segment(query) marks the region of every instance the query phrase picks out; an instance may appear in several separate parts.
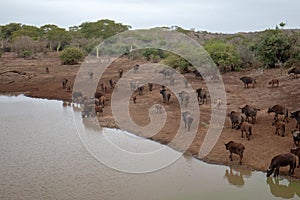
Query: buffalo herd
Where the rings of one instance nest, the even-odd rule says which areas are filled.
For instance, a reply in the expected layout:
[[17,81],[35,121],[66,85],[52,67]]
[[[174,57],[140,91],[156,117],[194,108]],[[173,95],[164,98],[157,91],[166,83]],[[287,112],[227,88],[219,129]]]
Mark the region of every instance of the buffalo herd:
[[[274,116],[272,124],[275,128],[275,134],[280,135],[284,138],[286,130],[286,125],[289,121],[289,118],[296,120],[297,124],[295,128],[292,132],[293,140],[296,147],[292,147],[289,152],[282,153],[273,157],[269,166],[267,170],[267,177],[274,173],[274,177],[279,175],[279,168],[285,166],[290,166],[289,174],[293,174],[296,167],[300,167],[300,149],[299,145],[300,139],[300,110],[290,112],[286,106],[277,104],[267,109],[267,113],[274,113]],[[241,137],[243,137],[245,132],[247,140],[250,140],[250,136],[252,135],[252,124],[257,123],[256,119],[257,113],[261,109],[248,105],[243,106],[245,107],[240,108],[241,112],[235,111],[231,111],[228,115],[230,119],[232,129],[241,129]],[[242,144],[231,141],[225,144],[227,150],[229,150],[230,154],[230,159],[232,162],[232,154],[238,154],[240,157],[240,165],[243,157],[243,152],[246,148]],[[243,82],[245,88],[249,88],[251,84],[253,89],[257,82],[255,78],[244,76],[239,79]],[[279,79],[273,79],[268,83],[273,87],[279,87]],[[291,69],[288,73],[296,76],[300,73],[300,69]],[[297,156],[299,161],[298,165],[296,164]]]
[[[290,166],[289,174],[293,174],[296,167],[296,160],[300,158],[300,147],[298,147],[300,142],[300,110],[290,112],[287,107],[283,105],[276,104],[267,109],[267,113],[274,113],[274,116],[272,124],[275,128],[275,134],[280,135],[283,137],[286,135],[286,126],[290,119],[295,119],[297,122],[296,129],[292,131],[293,140],[296,147],[292,147],[288,153],[284,152],[272,158],[271,162],[267,170],[267,176],[270,176],[273,172],[275,177],[279,175],[279,168],[283,166]],[[257,122],[257,113],[262,112],[261,109],[249,104],[248,104],[243,107],[239,107],[239,111],[231,111],[228,115],[230,119],[232,129],[240,130],[242,139],[245,136],[248,142],[253,134],[253,127]],[[83,104],[82,117],[95,116],[99,114],[103,115],[103,109],[107,100],[104,94],[107,90],[107,87],[101,82],[101,92],[96,92],[94,96],[90,98],[84,97],[81,91],[74,91],[72,96],[74,101]],[[229,143],[224,143],[226,148],[230,153],[229,159],[233,161],[232,154],[237,154],[240,158],[240,164],[242,164],[243,155],[245,148],[243,144],[232,141],[227,142]],[[185,127],[189,132],[193,121],[193,116],[187,111],[180,113]],[[162,84],[159,92],[162,98],[162,103],[168,105],[172,94]],[[194,91],[196,92],[199,104],[207,104],[208,95],[203,87]],[[180,104],[185,108],[187,107],[190,101],[190,96],[186,91],[182,90],[178,95]],[[256,79],[248,76],[244,76],[239,79],[243,82],[244,88],[255,87],[257,83]],[[175,80],[173,77],[174,71],[163,70],[158,72],[163,75],[163,80],[170,79],[170,85],[174,85]],[[144,86],[140,85],[135,82],[130,82],[131,91],[137,91],[139,95],[143,95]],[[267,83],[273,87],[279,87],[279,79],[273,79]],[[108,83],[111,90],[115,89],[117,81],[110,79]],[[300,72],[298,69],[291,69],[288,73],[297,76]],[[163,109],[159,103],[155,108],[157,113],[162,113]],[[197,71],[193,71],[195,78],[202,78],[201,74]],[[139,65],[135,65],[133,68],[134,73],[139,73]],[[65,79],[62,82],[62,87],[65,89],[69,80]],[[118,77],[121,78],[123,74],[123,69],[118,69]],[[149,92],[153,91],[153,83],[148,83]],[[136,94],[133,94],[133,103],[137,104],[137,98]],[[88,73],[90,79],[94,78],[93,77],[92,73]],[[187,80],[183,85],[188,86]],[[222,105],[222,102],[217,103]]]

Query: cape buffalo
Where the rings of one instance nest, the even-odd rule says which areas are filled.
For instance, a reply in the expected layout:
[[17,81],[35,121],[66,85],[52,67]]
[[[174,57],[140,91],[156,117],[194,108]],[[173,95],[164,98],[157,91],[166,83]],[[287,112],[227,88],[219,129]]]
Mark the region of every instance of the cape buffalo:
[[247,88],[249,87],[249,84],[252,84],[252,88],[254,88],[256,83],[256,79],[255,79],[251,77],[245,76],[239,79],[244,83],[244,87]]
[[300,68],[299,68],[294,67],[288,71],[288,74],[294,74],[294,78],[297,78],[297,74],[300,74]]
[[182,113],[183,120],[185,125],[185,128],[188,128],[188,131],[190,131],[190,128],[193,121],[193,118],[191,114],[187,111],[186,111]]
[[274,120],[277,120],[278,118],[279,113],[280,115],[284,115],[284,120],[282,120],[288,123],[288,109],[285,107],[281,105],[277,105],[279,104],[275,105],[272,107],[268,109],[267,113],[271,113],[273,112],[275,113]]
[[273,79],[269,82],[269,86],[270,85],[273,87],[275,87],[275,84],[277,88],[279,85],[279,80],[277,79]]
[[249,117],[251,117],[251,121],[254,125],[256,123],[256,119],[257,111],[260,111],[260,109],[254,107],[249,105],[246,105],[242,108],[240,108],[242,112],[243,113],[244,113],[246,117],[246,121],[249,122]]
[[238,127],[241,122],[245,120],[244,119],[241,113],[234,111],[233,111],[227,115],[230,117],[230,118],[232,126],[232,128],[240,128]]
[[293,130],[292,132],[294,144],[297,146],[299,145],[300,139],[300,130]]
[[249,122],[242,121],[236,129],[241,129],[241,136],[243,139],[243,133],[245,132],[247,139],[250,140],[250,136],[252,135],[252,128],[251,124],[247,123]]
[[284,137],[285,131],[285,123],[280,121],[278,119],[276,120],[271,124],[274,126],[275,126],[275,134],[279,135],[279,129],[281,132],[281,136]]
[[241,143],[237,143],[233,141],[229,141],[226,145],[224,142],[224,144],[226,148],[226,150],[229,150],[230,154],[229,158],[230,158],[231,161],[233,161],[232,157],[232,153],[239,155],[240,159],[240,164],[242,164],[243,154],[243,150],[244,152],[245,148]]
[[198,102],[200,103],[200,99],[202,102],[203,105],[205,100],[206,104],[207,104],[207,94],[203,88],[200,88],[196,90]]
[[291,114],[290,117],[291,118],[295,118],[297,122],[296,128],[300,128],[300,110],[297,111],[289,113]]
[[[281,154],[274,157],[273,158],[271,161],[271,163],[267,171],[267,177],[268,177],[274,172],[274,177],[278,176],[279,174],[279,168],[285,166],[290,166],[289,173],[289,174],[293,174],[296,166],[296,155],[295,155],[291,153],[284,153],[286,154]],[[275,172],[273,171],[275,170]]]
[[296,148],[292,148],[290,149],[290,153],[291,153],[295,154],[298,158],[298,164],[297,168],[299,168],[300,166],[300,147],[294,147]]
[[171,95],[171,94],[167,92],[165,88],[164,89],[164,86],[162,90],[160,90],[160,94],[161,94],[163,99],[163,103],[165,103],[169,104],[170,99]]

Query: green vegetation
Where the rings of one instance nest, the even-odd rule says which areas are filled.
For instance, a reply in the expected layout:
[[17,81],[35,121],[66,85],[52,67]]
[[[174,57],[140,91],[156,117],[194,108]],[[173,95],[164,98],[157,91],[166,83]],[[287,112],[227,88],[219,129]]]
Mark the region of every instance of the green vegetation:
[[230,44],[226,44],[226,43],[220,40],[211,40],[206,43],[204,47],[216,64],[221,70],[221,71],[225,72],[233,70],[237,70],[241,63],[241,59],[239,53],[234,45]]
[[291,47],[292,45],[290,40],[288,36],[284,31],[277,28],[274,30],[266,30],[263,34],[261,41],[260,41],[253,46],[253,51],[254,51],[256,55],[263,64],[269,67],[274,68],[276,64],[283,64],[290,59],[291,55]]
[[24,55],[22,52],[26,51],[28,56],[28,52],[32,52],[33,55],[39,52],[44,52],[61,51],[70,46],[79,48],[87,54],[98,44],[105,39],[118,33],[128,30],[130,26],[115,22],[111,20],[104,19],[96,22],[85,22],[78,26],[71,27],[67,30],[54,24],[46,24],[40,27],[25,25],[18,23],[10,23],[6,25],[0,25],[0,50],[11,51],[16,52],[18,56],[23,57]]
[[179,70],[180,72],[185,73],[189,72],[189,67],[193,66],[186,60],[177,55],[173,54],[171,54],[165,58],[163,62],[164,64]]
[[149,48],[141,50],[140,49],[140,54],[148,61],[157,61],[163,59],[167,57],[167,53],[162,50],[158,49]]
[[60,59],[62,60],[62,64],[67,65],[72,65],[77,64],[84,59],[84,54],[79,48],[75,47],[71,47],[69,48],[64,49],[60,55]]
[[[73,26],[67,30],[54,24],[46,24],[40,27],[18,23],[11,23],[4,25],[0,25],[0,57],[3,52],[10,51],[15,52],[17,56],[29,59],[35,58],[37,53],[57,52],[61,52],[62,62],[66,64],[74,64],[80,61],[85,54],[90,53],[98,56],[105,54],[114,56],[124,52],[132,59],[143,59],[153,62],[161,62],[179,70],[184,73],[189,72],[192,67],[188,61],[174,54],[158,49],[149,48],[134,50],[134,44],[124,44],[112,36],[130,29],[131,26],[106,19],[102,19],[95,22],[85,22],[79,25]],[[289,67],[300,64],[300,30],[284,30],[286,24],[282,22],[274,29],[269,29],[262,32],[229,34],[211,33],[204,31],[195,32],[193,29],[187,30],[178,26],[166,27],[160,27],[167,31],[174,30],[187,35],[191,37],[202,45],[222,72],[237,70],[242,68],[257,67]],[[134,36],[142,42],[147,43],[151,41],[150,37],[137,34]],[[187,46],[182,46],[181,51],[188,55],[197,55]],[[99,44],[104,41],[111,45],[106,45],[105,49],[94,48]],[[160,46],[164,46],[165,41],[162,37]],[[185,58],[191,61],[195,58]]]

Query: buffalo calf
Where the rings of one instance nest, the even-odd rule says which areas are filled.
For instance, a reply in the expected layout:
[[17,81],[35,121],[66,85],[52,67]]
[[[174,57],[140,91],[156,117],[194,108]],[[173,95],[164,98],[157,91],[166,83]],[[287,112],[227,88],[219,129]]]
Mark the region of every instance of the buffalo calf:
[[238,163],[242,164],[243,154],[243,153],[245,149],[245,148],[241,143],[237,143],[233,141],[230,141],[226,144],[224,143],[227,151],[228,149],[230,153],[229,159],[230,158],[231,161],[233,161],[232,157],[232,153],[239,155],[240,159],[240,162]]
[[285,123],[278,120],[278,119],[274,121],[273,121],[272,125],[275,126],[275,134],[279,135],[279,131],[281,131],[281,136],[284,137],[285,131]]

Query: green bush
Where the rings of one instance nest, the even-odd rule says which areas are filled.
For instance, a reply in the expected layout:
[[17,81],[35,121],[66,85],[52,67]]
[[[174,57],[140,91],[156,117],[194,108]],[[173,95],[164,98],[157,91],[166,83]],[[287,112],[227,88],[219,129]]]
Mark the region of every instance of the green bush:
[[32,51],[26,50],[25,50],[21,52],[21,57],[26,58],[30,58],[32,55],[33,54]]
[[186,73],[190,70],[187,69],[192,66],[188,61],[181,57],[177,55],[172,54],[170,55],[166,58],[163,60],[163,64],[167,65],[173,68],[177,69],[182,73]]
[[205,47],[204,45],[205,50],[209,53],[211,57],[221,71],[226,72],[234,70],[234,71],[240,66],[241,62],[240,54],[239,53],[235,45],[225,43],[221,40],[216,39],[212,39],[212,40],[206,42]]
[[290,68],[295,65],[297,66],[300,65],[300,60],[295,58],[293,58],[289,59],[285,64],[285,67],[288,68]]
[[63,50],[60,56],[61,61],[62,59],[62,64],[65,65],[72,65],[77,64],[81,61],[82,61],[84,57],[84,53],[78,48],[74,47],[70,47]]

